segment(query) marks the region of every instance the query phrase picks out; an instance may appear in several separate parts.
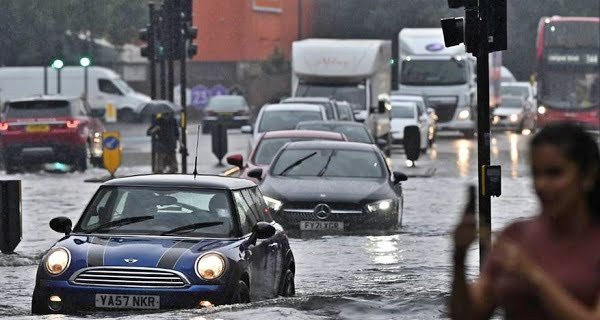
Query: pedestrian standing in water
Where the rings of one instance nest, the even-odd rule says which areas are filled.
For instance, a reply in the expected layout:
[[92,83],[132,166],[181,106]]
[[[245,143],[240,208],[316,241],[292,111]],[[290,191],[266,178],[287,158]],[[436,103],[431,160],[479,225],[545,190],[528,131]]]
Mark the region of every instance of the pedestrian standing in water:
[[156,163],[156,173],[176,173],[178,170],[176,154],[176,150],[179,137],[179,128],[176,120],[172,112],[164,112],[162,113],[158,113],[153,117],[151,126],[147,131],[147,135],[152,136],[154,141],[154,148]]
[[500,233],[490,250],[479,278],[468,284],[465,274],[465,259],[468,248],[476,238],[476,227],[473,206],[468,206],[454,233],[454,262],[452,291],[450,301],[450,314],[452,319],[489,319],[496,310],[501,310],[505,319],[600,319],[600,158],[596,139],[576,125],[564,123],[546,126],[531,139],[530,150],[533,185],[540,203],[540,214],[532,218],[512,223]]

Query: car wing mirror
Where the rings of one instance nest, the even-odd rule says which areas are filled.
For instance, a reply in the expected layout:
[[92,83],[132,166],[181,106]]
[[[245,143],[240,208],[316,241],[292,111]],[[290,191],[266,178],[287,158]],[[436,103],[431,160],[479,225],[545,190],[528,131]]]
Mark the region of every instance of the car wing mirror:
[[251,134],[252,132],[252,126],[250,125],[245,125],[241,127],[241,132],[245,134]]
[[377,141],[377,145],[381,148],[386,147],[387,145],[387,140],[382,138],[378,138]]
[[255,244],[257,239],[267,239],[273,236],[276,232],[276,230],[274,226],[269,223],[262,221],[260,221],[255,224],[253,228],[252,233],[248,241],[248,243],[253,244]]
[[65,233],[63,234],[68,235],[71,233],[72,229],[72,222],[69,218],[65,217],[57,217],[52,219],[49,223],[51,229],[59,233]]
[[402,172],[394,171],[393,174],[393,180],[394,184],[396,184],[400,182],[408,180],[408,176]]
[[257,179],[258,180],[262,180],[263,173],[263,169],[261,168],[255,168],[249,171],[248,172],[248,177]]
[[240,154],[235,154],[227,157],[226,160],[228,164],[238,167],[241,169],[243,168],[243,156]]

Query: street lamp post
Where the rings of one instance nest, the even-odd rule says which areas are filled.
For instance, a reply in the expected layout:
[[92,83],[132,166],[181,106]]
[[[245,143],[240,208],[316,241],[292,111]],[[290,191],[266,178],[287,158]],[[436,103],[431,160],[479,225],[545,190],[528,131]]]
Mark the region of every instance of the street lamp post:
[[87,103],[88,100],[88,67],[90,66],[91,62],[91,60],[87,57],[82,57],[80,60],[80,64],[84,69],[84,98]]
[[55,60],[54,60],[51,67],[57,70],[57,93],[60,94],[61,92],[61,69],[63,68],[64,64],[63,60],[57,59]]

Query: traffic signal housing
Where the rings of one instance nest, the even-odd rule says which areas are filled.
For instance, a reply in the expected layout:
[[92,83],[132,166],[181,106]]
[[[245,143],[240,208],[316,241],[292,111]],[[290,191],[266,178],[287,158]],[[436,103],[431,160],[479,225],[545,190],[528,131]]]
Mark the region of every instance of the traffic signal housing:
[[185,22],[184,25],[184,32],[183,34],[184,38],[184,42],[187,42],[186,50],[186,54],[188,58],[191,58],[197,54],[197,44],[192,41],[197,38],[198,31],[197,27],[193,26],[190,26],[189,23]]
[[140,52],[142,56],[152,60],[155,59],[156,53],[155,46],[155,42],[154,29],[152,25],[147,25],[147,27],[139,30],[139,39],[147,43],[146,46],[141,47]]

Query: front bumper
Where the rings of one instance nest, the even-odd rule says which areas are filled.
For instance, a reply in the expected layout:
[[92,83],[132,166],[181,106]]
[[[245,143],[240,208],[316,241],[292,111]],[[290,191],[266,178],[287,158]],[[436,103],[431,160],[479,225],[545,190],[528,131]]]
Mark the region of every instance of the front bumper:
[[444,122],[438,122],[437,125],[437,130],[439,131],[454,130],[475,130],[475,121],[471,120],[450,120],[452,121]]
[[202,121],[203,125],[210,127],[213,123],[219,122],[224,123],[229,128],[239,128],[245,125],[249,125],[249,116],[219,116],[221,117],[213,116],[205,116]]
[[[159,309],[190,308],[195,308],[200,307],[200,301],[208,301],[216,305],[226,303],[231,293],[229,288],[224,285],[192,285],[180,288],[140,288],[106,287],[74,285],[67,281],[49,280],[41,280],[36,286],[34,293],[34,303],[39,303],[39,309],[45,310],[45,313],[75,313],[87,310],[125,310],[116,308],[106,308],[96,307],[96,294],[130,295],[159,296],[160,302]],[[53,295],[58,295],[62,301],[62,308],[58,310],[53,311],[48,308],[49,297]]]
[[78,159],[74,156],[86,149],[86,145],[76,145],[57,143],[48,143],[44,144],[38,143],[25,143],[19,144],[4,145],[3,152],[6,158],[10,159],[10,161],[22,164],[39,164],[51,162],[74,163]]
[[[272,215],[275,220],[287,230],[301,231],[301,223],[306,221],[333,222],[343,222],[343,231],[356,232],[371,230],[396,230],[399,219],[397,208],[393,207],[387,212],[380,212],[370,213],[363,210],[337,210],[333,209],[326,219],[322,219],[311,209],[293,209],[285,207],[278,212]],[[330,232],[330,230],[316,230],[320,232]]]

